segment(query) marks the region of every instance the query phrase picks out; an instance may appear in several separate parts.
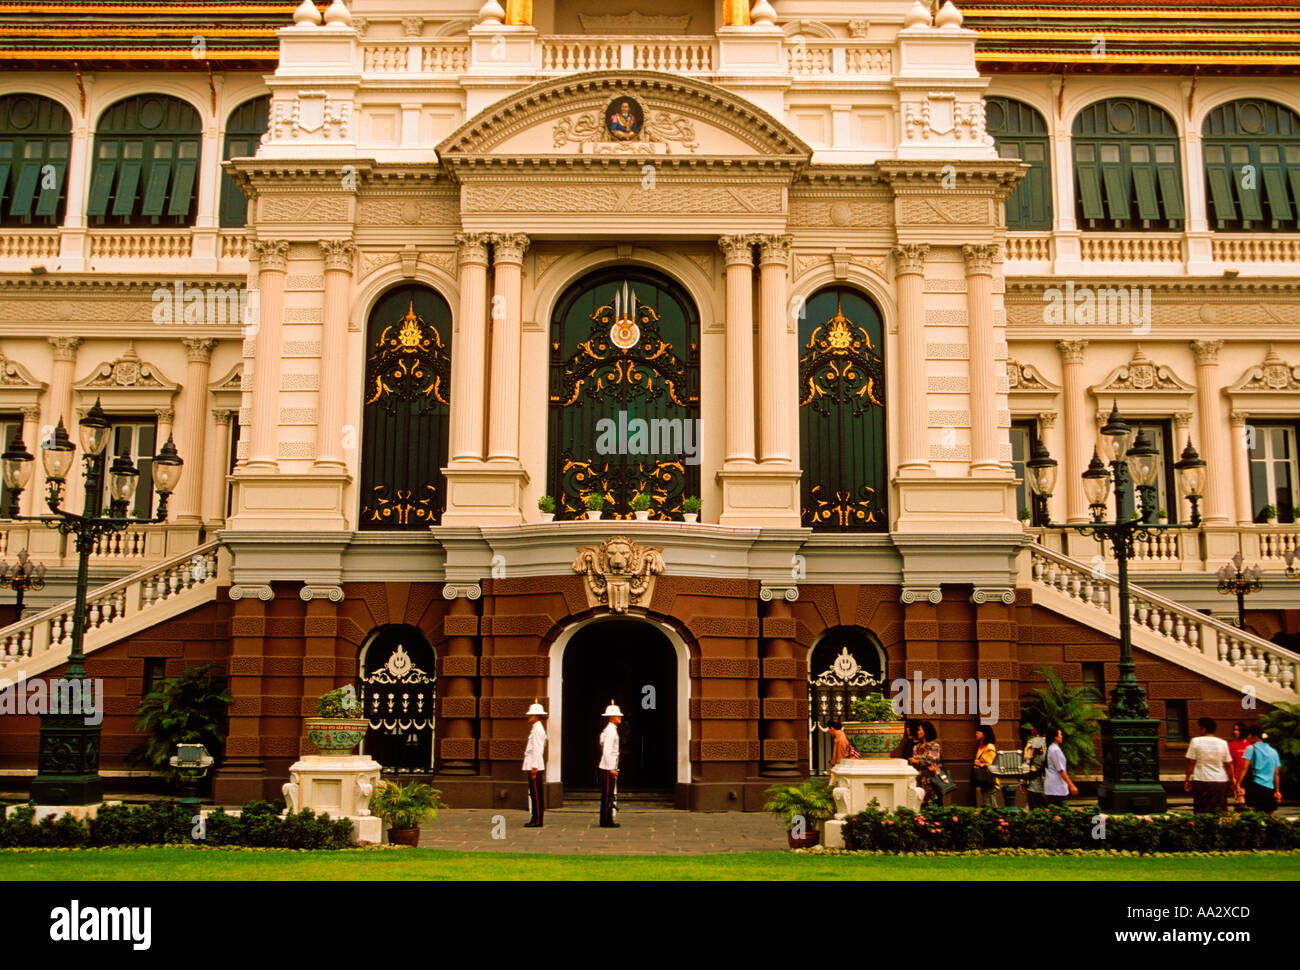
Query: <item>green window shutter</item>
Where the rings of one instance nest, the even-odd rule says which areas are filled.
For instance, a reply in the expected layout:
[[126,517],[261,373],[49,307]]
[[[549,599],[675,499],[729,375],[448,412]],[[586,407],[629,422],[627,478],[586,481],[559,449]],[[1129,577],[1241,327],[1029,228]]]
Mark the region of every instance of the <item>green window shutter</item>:
[[4,200],[3,199],[8,182],[11,164],[10,159],[0,159],[0,200]]
[[1155,169],[1159,185],[1161,201],[1163,204],[1164,218],[1171,220],[1180,220],[1184,218],[1183,196],[1180,175],[1176,165],[1157,163]]
[[112,212],[113,216],[130,216],[134,210],[135,197],[142,169],[142,160],[138,158],[128,158],[121,161]]
[[87,212],[89,216],[104,216],[107,212],[107,205],[112,189],[117,171],[117,160],[113,158],[101,158],[96,161],[92,177],[89,201]]
[[9,215],[14,216],[30,216],[31,205],[40,179],[41,169],[41,159],[25,159],[20,167],[10,204]]
[[1123,166],[1117,162],[1104,162],[1100,165],[1105,191],[1108,216],[1114,220],[1125,220],[1129,218],[1130,210],[1127,188],[1127,182],[1124,176]]
[[182,158],[177,162],[175,179],[168,208],[168,216],[186,216],[190,208],[193,188],[199,160]]
[[221,177],[220,226],[230,228],[239,228],[246,226],[247,208],[247,199],[227,173],[223,172]]
[[1288,198],[1284,169],[1279,166],[1262,167],[1262,176],[1265,189],[1265,193],[1270,209],[1272,219],[1276,221],[1284,221],[1292,219],[1292,210]]
[[1300,165],[1294,164],[1288,164],[1286,169],[1292,197],[1295,201],[1296,205],[1300,208]]
[[1229,166],[1221,164],[1207,166],[1207,179],[1210,186],[1216,221],[1225,223],[1234,221],[1236,217],[1236,209],[1232,189],[1232,173]]
[[1244,186],[1245,171],[1243,167],[1232,167],[1233,180],[1237,189],[1237,194],[1241,208],[1241,212],[1243,220],[1261,221],[1263,217],[1258,184],[1258,168],[1254,173],[1254,185],[1251,189]]
[[1088,162],[1075,162],[1076,181],[1085,219],[1101,219],[1105,217],[1105,212],[1103,206],[1098,166],[1094,163]]
[[59,161],[49,163],[54,169],[54,177],[53,184],[49,187],[43,187],[35,211],[38,216],[52,216],[56,215],[59,200],[61,196],[68,163]]
[[1131,171],[1137,199],[1139,218],[1146,220],[1157,220],[1161,218],[1159,205],[1156,198],[1155,173],[1149,164],[1132,165]]
[[155,159],[150,170],[142,207],[141,214],[145,216],[158,216],[162,214],[164,204],[171,173],[171,162],[167,159]]

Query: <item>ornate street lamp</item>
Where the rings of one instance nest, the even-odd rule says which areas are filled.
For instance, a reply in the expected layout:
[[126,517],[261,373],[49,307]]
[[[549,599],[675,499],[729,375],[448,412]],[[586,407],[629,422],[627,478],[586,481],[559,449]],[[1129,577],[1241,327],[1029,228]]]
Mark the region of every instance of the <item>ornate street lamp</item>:
[[17,621],[22,619],[25,591],[30,590],[39,590],[45,587],[46,567],[44,563],[36,564],[31,561],[27,549],[17,554],[17,563],[11,568],[8,563],[0,562],[0,588],[11,588],[16,592]]
[[[89,557],[99,537],[121,531],[133,524],[165,522],[168,499],[179,480],[183,466],[171,436],[153,461],[152,478],[158,497],[157,513],[152,519],[126,515],[140,476],[127,454],[117,456],[108,474],[109,514],[103,515],[104,465],[111,428],[98,399],[79,424],[79,439],[83,452],[84,505],[81,515],[62,508],[66,481],[77,451],[60,419],[51,437],[40,445],[47,482],[46,503],[52,515],[18,516],[19,496],[30,480],[34,459],[18,436],[0,458],[0,472],[12,495],[9,518],[27,521],[38,521],[74,538],[78,561],[70,652],[64,678],[85,682],[84,645]],[[66,712],[41,714],[38,772],[30,794],[36,803],[62,805],[95,804],[102,800],[102,781],[98,772],[100,726],[87,725],[85,713]],[[81,683],[79,697],[92,696]]]
[[1230,566],[1225,564],[1216,573],[1218,581],[1218,593],[1226,595],[1233,595],[1237,596],[1238,614],[1238,627],[1244,630],[1244,599],[1247,594],[1263,589],[1262,572],[1258,566],[1243,568],[1243,556],[1238,553],[1233,556]]
[[[1081,477],[1093,520],[1085,525],[1054,525],[1047,521],[1046,505],[1056,478],[1056,463],[1043,447],[1027,462],[1028,480],[1042,511],[1042,524],[1048,528],[1072,530],[1112,544],[1118,570],[1120,645],[1119,679],[1110,696],[1106,719],[1101,722],[1103,746],[1103,780],[1098,790],[1101,809],[1112,812],[1163,812],[1166,807],[1166,795],[1159,781],[1158,722],[1150,718],[1146,693],[1136,678],[1132,647],[1128,563],[1137,540],[1147,540],[1169,529],[1194,529],[1200,526],[1199,504],[1205,466],[1189,443],[1178,463],[1179,486],[1193,511],[1188,525],[1160,525],[1155,523],[1160,456],[1145,431],[1135,435],[1115,405],[1101,433],[1102,443]],[[1113,523],[1106,521],[1112,485],[1114,489],[1116,513]],[[1104,452],[1111,470],[1107,471],[1099,450]]]
[[1300,553],[1294,548],[1286,550],[1283,555],[1286,563],[1285,575],[1290,579],[1300,578]]

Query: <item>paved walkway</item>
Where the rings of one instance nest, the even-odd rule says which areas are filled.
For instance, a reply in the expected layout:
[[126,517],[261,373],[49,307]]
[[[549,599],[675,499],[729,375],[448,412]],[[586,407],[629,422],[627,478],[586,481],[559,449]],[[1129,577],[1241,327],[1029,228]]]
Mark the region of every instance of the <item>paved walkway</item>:
[[595,804],[590,808],[547,809],[541,829],[524,828],[529,816],[526,811],[498,811],[469,809],[440,811],[436,822],[422,826],[421,847],[466,851],[607,854],[691,854],[782,850],[788,848],[786,834],[778,821],[769,814],[732,812],[707,813],[672,810],[630,808],[618,811],[619,828],[600,828]]

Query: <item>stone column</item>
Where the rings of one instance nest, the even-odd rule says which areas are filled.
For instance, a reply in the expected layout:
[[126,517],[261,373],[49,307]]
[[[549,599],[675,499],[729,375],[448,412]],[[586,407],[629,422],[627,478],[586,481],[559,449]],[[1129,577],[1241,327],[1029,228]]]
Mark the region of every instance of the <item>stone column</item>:
[[993,312],[993,262],[1000,252],[997,245],[967,246],[962,248],[966,271],[969,357],[970,412],[972,444],[972,474],[1002,475],[998,444],[996,361],[996,337]]
[[230,707],[224,756],[213,777],[213,797],[218,804],[241,804],[247,800],[266,798],[262,713],[268,686],[263,677],[266,652],[267,604],[275,597],[269,585],[260,587],[232,586],[229,595],[235,601],[231,623],[229,692],[235,700]]
[[[1068,441],[1060,440],[1055,430],[1059,414],[1055,411],[1038,413],[1038,423],[1040,439],[1053,455],[1063,456],[1069,448]],[[1048,502],[1048,513],[1051,522],[1063,522],[1066,518],[1066,497],[1061,494],[1061,478],[1058,472],[1058,483],[1053,495]],[[1033,508],[1032,491],[1026,484],[1027,491],[1026,496],[1029,501],[1029,506]]]
[[324,264],[324,312],[322,334],[315,465],[340,470],[344,467],[343,440],[347,377],[347,332],[355,245],[349,240],[323,240],[319,242]]
[[227,478],[230,460],[229,450],[231,411],[223,408],[211,410],[215,437],[212,450],[212,461],[202,470],[206,479],[203,497],[204,520],[209,523],[218,524],[225,520],[227,503]]
[[762,690],[762,745],[760,774],[767,776],[788,777],[800,775],[798,752],[799,740],[795,725],[801,721],[806,724],[808,713],[796,694],[797,667],[795,643],[793,639],[796,624],[787,598],[798,597],[797,586],[786,590],[765,588],[760,593],[761,598],[770,599],[766,613],[762,620],[763,654],[761,662]]
[[[171,407],[161,407],[155,409],[156,425],[156,449],[160,449],[167,440],[174,435],[175,408]],[[108,451],[112,451],[111,442]]]
[[[38,472],[41,466],[39,447],[40,435],[40,409],[36,406],[29,406],[22,409],[22,439],[27,450],[35,456],[34,471],[30,484],[20,497],[19,504],[19,512],[23,515],[42,514],[45,510],[44,501],[36,487]],[[6,441],[4,445],[7,450],[10,442]]]
[[896,266],[896,285],[899,319],[899,398],[896,409],[899,419],[899,473],[903,474],[909,471],[929,472],[928,441],[928,409],[924,298],[924,267],[930,246],[922,244],[896,246],[892,251]]
[[494,273],[494,289],[492,305],[492,356],[490,385],[489,446],[488,459],[518,463],[522,307],[522,260],[529,243],[528,236],[521,234],[492,234]]
[[725,463],[751,462],[755,459],[754,435],[753,300],[753,237],[745,235],[720,236],[719,245],[725,255],[726,273],[726,341],[725,396],[726,408]]
[[288,241],[258,240],[250,244],[251,253],[259,262],[258,289],[259,317],[255,342],[248,464],[260,471],[276,471],[279,423],[279,364],[282,351],[282,324]]
[[1088,404],[1083,372],[1083,362],[1087,344],[1086,340],[1057,342],[1063,364],[1063,393],[1065,417],[1065,448],[1058,474],[1058,486],[1063,480],[1066,488],[1066,513],[1068,522],[1082,522],[1091,518],[1081,476],[1091,459],[1097,440]]
[[[202,519],[202,489],[204,484],[205,438],[210,358],[217,341],[210,338],[186,339],[181,340],[186,348],[188,360],[187,376],[182,395],[182,423],[180,439],[176,444],[181,456],[189,465],[188,474],[182,474],[175,497],[172,515],[175,521],[199,523]],[[160,424],[158,448],[166,441]]]
[[[53,349],[53,362],[41,439],[50,434],[61,420],[72,441],[77,442],[77,418],[73,409],[74,396],[73,387],[78,347],[84,342],[78,337],[51,337],[49,342]],[[38,498],[34,503],[37,514],[46,514],[44,465],[40,457],[39,441],[28,442],[29,451],[36,456],[35,467],[30,489]],[[63,508],[80,510],[80,505],[73,504],[81,491],[80,463],[76,463],[69,472],[64,492]]]
[[[1253,506],[1251,492],[1248,441],[1248,430],[1249,415],[1244,411],[1230,410],[1231,439],[1229,443],[1231,458],[1235,512],[1239,526],[1248,526],[1253,524]],[[1180,507],[1184,500],[1179,497]],[[1185,442],[1178,445],[1179,451]]]
[[788,370],[785,352],[787,344],[788,272],[791,238],[786,235],[759,236],[760,256],[760,286],[761,302],[760,321],[761,409],[759,425],[759,459],[764,462],[791,463],[794,459],[791,429],[793,417],[791,411],[795,399],[796,377]]
[[1205,479],[1205,518],[1208,523],[1225,523],[1229,521],[1229,498],[1226,483],[1231,473],[1227,465],[1229,461],[1223,426],[1218,361],[1223,340],[1190,341],[1195,358],[1200,441],[1196,443],[1200,454],[1207,464]]
[[480,461],[484,454],[484,427],[487,336],[486,322],[487,304],[487,234],[458,234],[460,290],[458,328],[453,341],[452,353],[456,363],[456,375],[451,387],[452,461]]
[[[443,721],[438,741],[437,764],[439,772],[447,774],[473,775],[478,773],[475,727],[478,714],[478,702],[474,686],[478,673],[477,639],[479,632],[478,601],[457,593],[456,587],[446,587],[444,598],[450,590],[452,596],[448,614],[444,621],[444,630],[448,638],[442,655],[439,659],[439,714]],[[552,753],[553,760],[559,753]]]

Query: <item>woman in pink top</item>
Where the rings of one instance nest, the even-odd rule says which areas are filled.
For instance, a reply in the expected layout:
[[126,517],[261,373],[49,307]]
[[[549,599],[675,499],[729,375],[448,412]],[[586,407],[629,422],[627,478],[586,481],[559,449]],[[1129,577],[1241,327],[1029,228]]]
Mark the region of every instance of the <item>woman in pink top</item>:
[[1233,769],[1233,774],[1235,794],[1234,802],[1238,810],[1244,810],[1245,806],[1244,790],[1235,785],[1235,780],[1241,776],[1243,755],[1249,744],[1246,725],[1241,721],[1236,721],[1232,727],[1232,738],[1228,742],[1228,746]]

